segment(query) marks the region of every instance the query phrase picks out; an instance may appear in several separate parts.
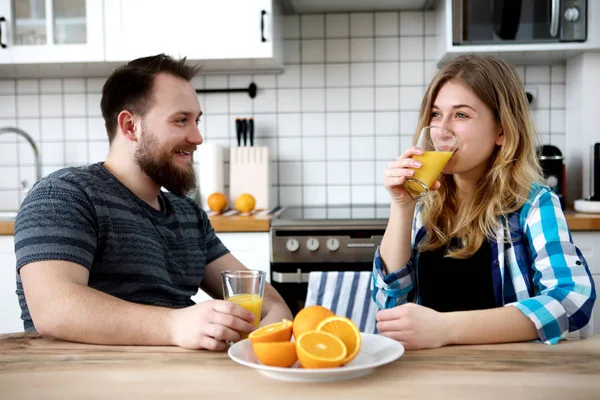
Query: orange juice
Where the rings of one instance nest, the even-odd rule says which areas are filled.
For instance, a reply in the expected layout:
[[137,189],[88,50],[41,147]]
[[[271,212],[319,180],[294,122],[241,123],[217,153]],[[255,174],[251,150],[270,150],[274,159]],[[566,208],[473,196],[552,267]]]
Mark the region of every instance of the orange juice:
[[[414,175],[410,178],[420,181],[428,188],[433,184],[453,154],[453,152],[447,151],[426,151],[421,155],[414,155],[412,158],[422,163],[421,167],[414,170]],[[414,195],[420,195],[425,189],[418,183],[413,181],[407,180],[405,188]]]
[[[257,294],[239,294],[228,298],[227,301],[232,302],[241,306],[252,313],[255,319],[253,323],[256,328],[258,328],[260,323],[262,304],[262,297]],[[243,333],[241,338],[246,338],[247,334]]]

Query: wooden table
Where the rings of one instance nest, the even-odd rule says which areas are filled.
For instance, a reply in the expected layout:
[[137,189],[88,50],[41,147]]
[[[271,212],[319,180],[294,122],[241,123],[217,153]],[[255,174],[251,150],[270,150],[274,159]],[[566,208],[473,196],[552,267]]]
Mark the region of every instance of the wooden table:
[[511,400],[586,399],[600,399],[600,336],[549,346],[537,343],[475,346],[459,346],[430,350],[408,352],[396,362],[377,368],[373,374],[353,380],[318,384],[286,382],[264,377],[256,370],[239,365],[229,359],[226,353],[186,350],[174,347],[148,347],[87,345],[43,338],[33,334],[0,335],[0,399],[181,399],[306,399],[320,398],[332,400],[336,398],[369,400],[374,399],[507,399]]

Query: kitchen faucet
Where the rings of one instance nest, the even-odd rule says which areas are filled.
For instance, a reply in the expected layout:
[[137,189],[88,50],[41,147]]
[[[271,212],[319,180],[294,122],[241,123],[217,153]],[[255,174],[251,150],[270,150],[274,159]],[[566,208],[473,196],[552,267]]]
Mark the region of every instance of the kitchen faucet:
[[41,169],[39,152],[38,148],[33,139],[29,134],[22,130],[17,128],[9,127],[0,128],[0,135],[7,133],[13,133],[19,135],[23,137],[28,141],[32,148],[34,153],[35,161],[35,166],[36,182],[41,179]]

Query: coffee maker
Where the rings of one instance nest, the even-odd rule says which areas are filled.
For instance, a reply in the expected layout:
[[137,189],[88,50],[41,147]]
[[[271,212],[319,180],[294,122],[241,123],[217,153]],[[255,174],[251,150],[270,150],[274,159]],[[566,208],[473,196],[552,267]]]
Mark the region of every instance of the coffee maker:
[[562,209],[565,210],[566,189],[565,185],[566,177],[566,173],[563,156],[561,152],[557,147],[550,145],[544,145],[537,148],[537,150],[539,159],[547,186],[558,196]]

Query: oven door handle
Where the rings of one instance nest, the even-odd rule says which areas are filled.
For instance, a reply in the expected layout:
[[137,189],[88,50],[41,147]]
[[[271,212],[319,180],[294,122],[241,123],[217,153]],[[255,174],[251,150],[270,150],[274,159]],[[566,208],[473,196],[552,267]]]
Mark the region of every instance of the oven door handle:
[[558,32],[560,20],[560,8],[561,10],[560,0],[552,0],[551,3],[551,11],[550,32],[550,36],[556,39]]
[[301,272],[301,269],[298,269],[296,273],[290,273],[272,272],[272,276],[271,278],[272,282],[281,283],[308,283],[309,279],[309,273],[305,273]]

